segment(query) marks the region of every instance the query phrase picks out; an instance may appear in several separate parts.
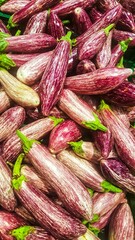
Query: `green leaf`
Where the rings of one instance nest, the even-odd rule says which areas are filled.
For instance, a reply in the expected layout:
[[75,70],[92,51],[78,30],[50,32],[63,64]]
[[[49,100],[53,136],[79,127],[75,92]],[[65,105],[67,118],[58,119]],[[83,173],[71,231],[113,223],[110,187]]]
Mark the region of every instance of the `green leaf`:
[[105,28],[104,31],[107,37],[109,34],[110,30],[112,30],[115,26],[115,24],[111,24]]
[[87,122],[82,122],[83,126],[84,124],[85,126],[86,127],[93,130],[100,130],[106,132],[107,130],[107,129],[101,122],[97,115],[97,113],[96,115],[93,111],[93,115],[95,119],[95,120]]
[[35,228],[30,226],[24,225],[26,226],[22,226],[16,229],[10,231],[10,236],[11,234],[14,238],[15,237],[16,240],[25,240],[28,235],[35,231]]
[[67,143],[73,148],[71,149],[77,154],[83,155],[84,152],[82,148],[83,140],[81,140],[77,142],[71,142]]
[[54,126],[56,126],[60,123],[64,121],[64,119],[62,118],[57,118],[54,116],[50,116],[48,117],[54,121]]
[[10,58],[6,55],[8,54],[0,54],[0,66],[3,67],[8,70],[12,67],[15,67],[16,65],[14,61]]
[[37,143],[40,144],[40,142],[39,141],[30,139],[25,136],[21,131],[17,130],[16,132],[18,137],[20,138],[23,144],[23,147],[24,153],[28,153],[32,147],[33,143]]
[[109,182],[105,180],[105,182],[104,180],[101,184],[102,189],[103,188],[105,192],[112,192],[119,193],[123,191],[119,188],[115,186]]

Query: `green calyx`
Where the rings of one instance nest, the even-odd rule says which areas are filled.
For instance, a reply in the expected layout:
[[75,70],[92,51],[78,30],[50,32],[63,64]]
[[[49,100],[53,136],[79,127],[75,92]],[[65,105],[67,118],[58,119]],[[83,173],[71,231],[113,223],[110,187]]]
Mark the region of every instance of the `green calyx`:
[[61,37],[61,38],[57,40],[59,41],[64,41],[62,40],[69,42],[71,50],[73,45],[74,47],[76,44],[76,39],[71,39],[72,33],[72,31],[68,31],[66,35]]
[[54,126],[56,126],[60,123],[64,121],[64,119],[62,118],[57,118],[54,116],[49,116],[49,118],[53,120],[54,124]]
[[94,193],[94,190],[89,188],[87,188],[88,191],[91,197],[93,197]]
[[75,153],[80,154],[82,155],[84,152],[82,148],[83,140],[76,142],[71,142],[67,143],[72,147],[72,149]]
[[121,47],[122,52],[126,53],[125,52],[127,51],[129,44],[130,43],[132,39],[130,38],[126,39],[124,42],[124,40],[120,42],[119,43],[119,44]]
[[21,34],[21,30],[18,29],[15,34],[15,36],[20,36]]
[[13,22],[13,16],[13,15],[9,17],[11,18],[9,18],[7,27],[8,29],[13,28],[18,26],[18,24]]
[[124,58],[123,55],[117,65],[118,68],[124,68]]
[[13,169],[13,173],[12,186],[14,189],[19,190],[21,188],[22,184],[23,181],[27,181],[26,180],[25,176],[21,175],[21,165],[24,158],[24,153],[23,153],[19,155],[14,165]]
[[93,115],[95,119],[95,120],[87,122],[82,122],[83,126],[84,124],[85,126],[86,127],[93,130],[100,130],[106,132],[107,130],[107,128],[101,123],[99,117],[98,119],[97,113],[96,115],[93,111]]
[[89,225],[88,228],[89,230],[93,232],[97,237],[100,232],[100,229],[97,228],[92,226],[93,225]]
[[105,28],[104,31],[107,37],[109,34],[110,30],[112,30],[115,26],[115,24],[111,24]]
[[25,240],[28,235],[32,233],[35,229],[34,227],[25,225],[26,226],[22,226],[18,228],[11,231],[10,230],[10,234],[13,238],[14,236],[16,240]]
[[106,109],[111,110],[108,104],[106,104],[104,100],[101,100],[98,110],[100,111]]
[[8,70],[12,67],[15,67],[16,65],[14,61],[10,58],[6,55],[8,54],[0,54],[0,66]]
[[4,39],[0,39],[0,52],[6,51],[4,50],[7,48],[8,44],[8,42]]
[[111,192],[120,193],[123,191],[121,189],[117,187],[105,180],[105,182],[104,180],[101,184],[101,186],[104,190],[104,192]]
[[2,39],[10,37],[10,35],[8,33],[0,32],[0,40],[2,40]]

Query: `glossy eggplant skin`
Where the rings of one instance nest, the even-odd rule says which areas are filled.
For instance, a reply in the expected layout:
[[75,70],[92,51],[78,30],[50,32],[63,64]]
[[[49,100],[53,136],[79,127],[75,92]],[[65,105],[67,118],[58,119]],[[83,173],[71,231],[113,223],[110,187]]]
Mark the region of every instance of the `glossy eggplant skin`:
[[118,42],[129,39],[130,37],[132,39],[130,43],[129,44],[130,47],[134,47],[135,45],[135,33],[129,32],[130,31],[125,31],[114,29],[113,35],[113,39]]
[[10,33],[3,21],[0,19],[0,32],[1,32],[5,33],[10,34]]
[[134,14],[135,14],[134,1],[135,0],[121,0],[120,2],[124,8],[128,9],[128,10]]
[[101,19],[102,15],[103,15],[97,8],[97,6],[94,6],[91,10],[90,8],[89,14],[90,18],[92,21],[92,23],[94,23],[100,19]]
[[133,82],[123,81],[125,82],[121,83],[118,87],[102,96],[107,102],[112,103],[118,105],[122,107],[127,106],[127,107],[134,106],[135,104],[135,84],[131,83]]
[[117,28],[123,30],[131,32],[135,32],[135,25],[134,18],[132,13],[126,9],[123,8],[122,11],[122,13],[119,20],[117,24]]
[[109,68],[105,67],[107,68],[98,69],[90,73],[83,74],[69,77],[66,78],[65,84],[65,88],[66,88],[75,92],[79,94],[94,95],[106,93],[120,85],[126,78],[132,74],[132,70],[128,68],[129,69],[124,68],[120,68],[112,67],[114,68]]
[[65,33],[62,21],[61,20],[58,16],[58,15],[53,12],[50,12],[48,23],[48,30],[49,34],[55,38],[56,39],[60,39],[63,35],[64,37]]
[[119,159],[113,158],[109,158],[105,160],[101,160],[100,164],[102,172],[107,179],[114,183],[118,186],[122,188],[122,189],[132,193],[135,193],[135,178],[124,163],[122,163]]
[[87,59],[80,61],[77,66],[76,68],[76,72],[78,75],[83,74],[94,71],[96,70],[96,66],[95,65],[91,60]]
[[59,41],[52,55],[50,60],[47,65],[40,82],[39,87],[39,93],[41,101],[41,109],[42,113],[44,116],[48,116],[49,115],[52,108],[58,101],[60,97],[61,92],[64,86],[64,84],[66,77],[67,72],[68,62],[70,51],[70,43],[65,40]]
[[6,93],[2,87],[0,90],[0,114],[7,110],[11,105],[11,100]]
[[28,0],[20,0],[22,1],[18,0],[10,0],[8,1],[1,6],[0,8],[2,12],[5,12],[13,14],[14,13],[19,10],[23,7],[27,5],[30,1]]
[[15,189],[15,191],[18,197],[21,202],[26,208],[27,210],[31,212],[39,224],[53,234],[54,237],[61,239],[72,239],[81,235],[85,233],[86,231],[85,225],[84,227],[79,220],[73,217],[63,209],[55,204],[45,195],[39,190],[33,186],[34,185],[26,181],[23,181],[19,189]]

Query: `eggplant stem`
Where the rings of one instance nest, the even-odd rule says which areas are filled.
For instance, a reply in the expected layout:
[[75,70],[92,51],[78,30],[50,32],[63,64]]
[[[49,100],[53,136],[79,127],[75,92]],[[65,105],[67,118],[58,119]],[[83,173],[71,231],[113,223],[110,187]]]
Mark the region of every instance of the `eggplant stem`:
[[28,235],[32,233],[35,229],[34,227],[25,225],[26,226],[22,226],[18,228],[11,230],[10,233],[11,236],[15,237],[16,240],[25,240]]

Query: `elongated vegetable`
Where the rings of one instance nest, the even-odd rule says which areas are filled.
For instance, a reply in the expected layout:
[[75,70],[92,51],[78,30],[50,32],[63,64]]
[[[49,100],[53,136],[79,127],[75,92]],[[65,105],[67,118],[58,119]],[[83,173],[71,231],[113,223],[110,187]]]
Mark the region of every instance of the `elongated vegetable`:
[[83,59],[85,60],[80,61],[77,66],[76,69],[76,73],[79,74],[83,74],[97,70],[96,69],[95,65],[91,60],[87,59]]
[[20,204],[18,205],[17,206],[14,211],[15,211],[15,214],[16,212],[18,216],[19,216],[27,222],[29,222],[31,224],[35,225],[36,223],[36,221],[33,216],[23,205]]
[[135,24],[133,14],[129,11],[128,10],[128,9],[123,8],[122,11],[122,13],[119,20],[117,24],[118,29],[124,30],[126,31],[135,32]]
[[14,13],[22,8],[27,5],[30,1],[31,0],[20,0],[22,1],[18,0],[10,0],[8,1],[2,5],[0,9],[2,12],[13,13]]
[[[1,39],[0,44],[0,51],[3,52],[14,52],[29,53],[36,52],[40,50],[41,49],[43,50],[54,47],[56,44],[56,40],[51,36],[45,33],[36,33],[32,35],[32,42],[31,39],[31,35],[27,34],[26,35],[12,36],[4,38]],[[0,34],[1,36],[1,32]]]
[[131,43],[130,41],[129,46],[135,46],[135,33],[130,32],[126,31],[119,30],[115,29],[113,33],[113,39],[118,42],[126,40],[130,38],[131,39]]
[[[20,129],[20,131],[24,133],[25,135],[31,139],[34,139],[39,140],[43,138],[48,133],[58,124],[64,119],[52,117],[50,115],[50,117],[39,119],[33,122],[28,124]],[[16,134],[13,134],[8,140],[3,143],[2,150],[2,155],[4,160],[7,161],[14,161],[15,159],[22,150],[22,147],[20,139],[18,138]]]
[[108,1],[110,0],[106,0],[98,1],[100,0],[97,1],[98,7],[98,8],[101,12],[105,12],[109,10],[118,5],[118,2],[116,0]]
[[33,89],[22,83],[18,80],[6,70],[1,68],[0,71],[0,82],[4,88],[6,93],[11,99],[20,105],[26,107],[35,107],[39,105],[40,104],[40,100],[38,95]]
[[64,84],[67,72],[68,62],[70,51],[70,41],[67,34],[67,36],[63,36],[61,40],[57,45],[52,55],[50,60],[47,65],[39,85],[39,93],[41,101],[41,109],[42,113],[45,117],[49,115],[52,108],[58,101],[60,97],[61,92],[64,86]]
[[134,4],[134,0],[124,0],[126,1],[121,1],[122,6],[127,9],[134,14],[135,14]]
[[60,109],[65,112],[68,116],[80,125],[86,128],[94,130],[101,129],[99,130],[105,131],[107,130],[105,126],[103,125],[102,124],[99,119],[93,108],[80,98],[74,93],[71,91],[67,89],[64,89],[62,92],[60,99],[59,104]]
[[5,89],[0,88],[0,113],[1,113],[7,110],[11,105],[11,100],[8,96],[4,90]]
[[114,140],[115,142],[115,146],[118,154],[122,161],[128,166],[133,169],[135,169],[135,153],[134,148],[135,144],[135,140],[131,132],[130,131],[120,119],[114,113],[106,103],[102,100],[101,102],[100,109],[100,113],[102,118],[109,128],[113,135]]
[[65,35],[64,26],[61,20],[54,12],[50,12],[48,23],[48,28],[49,34],[55,38],[55,39],[59,39],[63,36]]
[[1,32],[5,33],[10,34],[10,33],[3,21],[0,19],[0,32]]
[[75,240],[100,240],[93,232],[88,229],[87,228],[87,232],[82,236],[81,236]]
[[102,15],[103,15],[99,10],[97,7],[98,6],[94,6],[92,7],[94,8],[90,9],[89,14],[90,18],[92,21],[92,23],[94,23],[100,19],[101,19]]
[[113,89],[120,85],[126,78],[132,74],[132,70],[128,68],[106,68],[99,69],[92,72],[91,73],[83,74],[75,76],[67,77],[65,83],[65,88],[67,88],[77,93],[91,95],[95,95],[104,93],[108,92]]
[[30,183],[27,180],[24,176],[20,174],[20,168],[21,168],[20,164],[24,155],[25,154],[21,154],[17,159],[17,160],[14,167],[12,184],[15,191],[18,197],[24,206],[33,214],[35,218],[42,227],[46,229],[53,234],[54,237],[62,239],[72,239],[81,235],[85,233],[86,232],[86,228],[82,225],[80,221],[74,217],[73,217],[63,209],[55,204],[45,195],[39,190],[36,188]]
[[41,175],[42,177],[46,179],[55,190],[65,207],[71,212],[77,216],[86,218],[87,219],[91,219],[92,217],[92,205],[91,198],[86,188],[85,187],[75,175],[63,164],[59,162],[56,158],[52,156],[48,149],[43,145],[38,143],[33,140],[30,140],[23,135],[20,131],[17,131],[18,136],[20,137],[24,145],[24,150],[27,154],[27,156],[34,167]]

